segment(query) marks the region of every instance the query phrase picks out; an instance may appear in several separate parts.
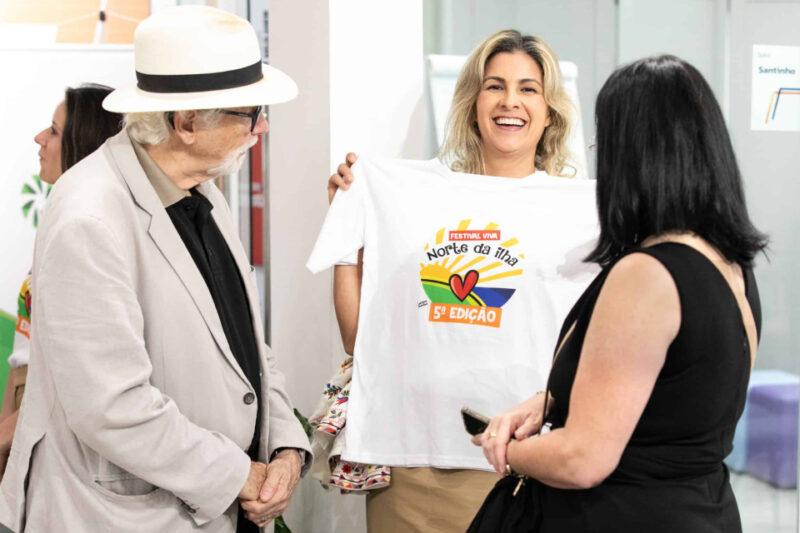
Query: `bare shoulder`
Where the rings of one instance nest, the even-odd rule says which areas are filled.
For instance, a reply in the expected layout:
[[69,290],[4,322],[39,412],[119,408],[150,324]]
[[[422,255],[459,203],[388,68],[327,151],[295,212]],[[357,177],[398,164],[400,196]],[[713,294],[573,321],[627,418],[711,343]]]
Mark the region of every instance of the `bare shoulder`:
[[676,335],[681,323],[680,295],[674,280],[665,266],[655,258],[645,253],[631,253],[617,262],[612,268],[598,298],[597,307],[622,321],[628,321],[632,319],[637,323],[649,322],[649,326],[657,326],[669,336]]
[[658,260],[652,256],[645,253],[634,252],[621,259],[612,267],[607,279],[606,285],[627,289],[644,290],[649,293],[656,294],[662,291],[666,293],[674,292],[677,297],[677,288],[671,275],[665,266]]

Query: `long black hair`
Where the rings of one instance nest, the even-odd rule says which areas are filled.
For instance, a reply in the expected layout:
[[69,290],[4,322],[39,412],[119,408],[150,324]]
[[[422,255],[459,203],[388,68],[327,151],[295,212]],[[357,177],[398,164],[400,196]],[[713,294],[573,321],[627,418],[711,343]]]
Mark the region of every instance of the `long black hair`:
[[637,61],[616,70],[602,87],[596,102],[597,141],[597,203],[601,231],[598,244],[586,259],[605,266],[627,249],[638,245],[649,236],[671,231],[695,233],[716,247],[727,259],[749,267],[756,254],[766,248],[768,238],[751,223],[746,207],[740,173],[722,113],[709,85],[693,66],[675,56],[663,55]]
[[85,84],[75,88],[67,88],[65,92],[65,98],[66,120],[62,137],[61,152],[62,173],[91,153],[98,149],[107,139],[120,131],[122,127],[122,115],[106,111],[102,107],[102,101],[113,89],[97,84]]

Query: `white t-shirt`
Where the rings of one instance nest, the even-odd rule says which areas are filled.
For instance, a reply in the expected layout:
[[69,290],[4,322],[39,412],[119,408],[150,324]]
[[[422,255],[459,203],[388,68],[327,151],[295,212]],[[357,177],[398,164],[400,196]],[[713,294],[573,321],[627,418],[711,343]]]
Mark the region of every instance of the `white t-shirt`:
[[316,274],[364,247],[360,307],[343,460],[395,466],[424,466],[491,470],[481,452],[468,441],[459,413],[463,405],[493,417],[545,387],[559,328],[568,311],[599,269],[582,261],[598,238],[594,181],[554,177],[542,172],[518,179],[455,173],[437,159],[427,161],[360,159],[353,167],[354,180],[349,190],[337,192],[307,265]]

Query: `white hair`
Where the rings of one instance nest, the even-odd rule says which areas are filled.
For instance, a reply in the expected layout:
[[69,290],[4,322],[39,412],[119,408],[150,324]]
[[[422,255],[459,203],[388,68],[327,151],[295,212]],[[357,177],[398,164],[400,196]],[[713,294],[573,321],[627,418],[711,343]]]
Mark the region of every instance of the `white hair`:
[[208,172],[208,174],[213,176],[220,177],[236,174],[238,173],[244,160],[243,156],[247,154],[251,147],[257,143],[258,138],[254,137],[243,145],[235,149],[218,165],[212,168]]
[[[144,113],[128,113],[124,115],[124,126],[133,141],[144,145],[159,145],[169,138],[171,126],[166,118],[170,112],[142,112]],[[207,109],[205,110],[195,110],[199,121],[207,128],[214,128],[218,123],[221,116],[220,109]],[[192,111],[185,110],[171,112],[175,115],[184,116]]]

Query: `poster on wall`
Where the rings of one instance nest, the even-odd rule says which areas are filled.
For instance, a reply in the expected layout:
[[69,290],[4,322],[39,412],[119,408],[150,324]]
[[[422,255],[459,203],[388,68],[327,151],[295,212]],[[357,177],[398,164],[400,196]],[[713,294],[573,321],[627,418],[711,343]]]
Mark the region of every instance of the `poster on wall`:
[[20,286],[31,267],[35,230],[46,207],[47,186],[39,178],[39,147],[34,141],[34,136],[44,129],[50,127],[54,109],[64,97],[65,88],[87,82],[101,83],[112,87],[135,82],[133,50],[130,45],[57,45],[25,49],[0,47],[0,71],[15,74],[4,78],[0,88],[0,114],[3,118],[4,127],[0,128],[0,144],[3,156],[0,160],[0,258],[0,376],[14,334]]
[[753,45],[751,109],[751,129],[763,131],[800,131],[800,46]]

